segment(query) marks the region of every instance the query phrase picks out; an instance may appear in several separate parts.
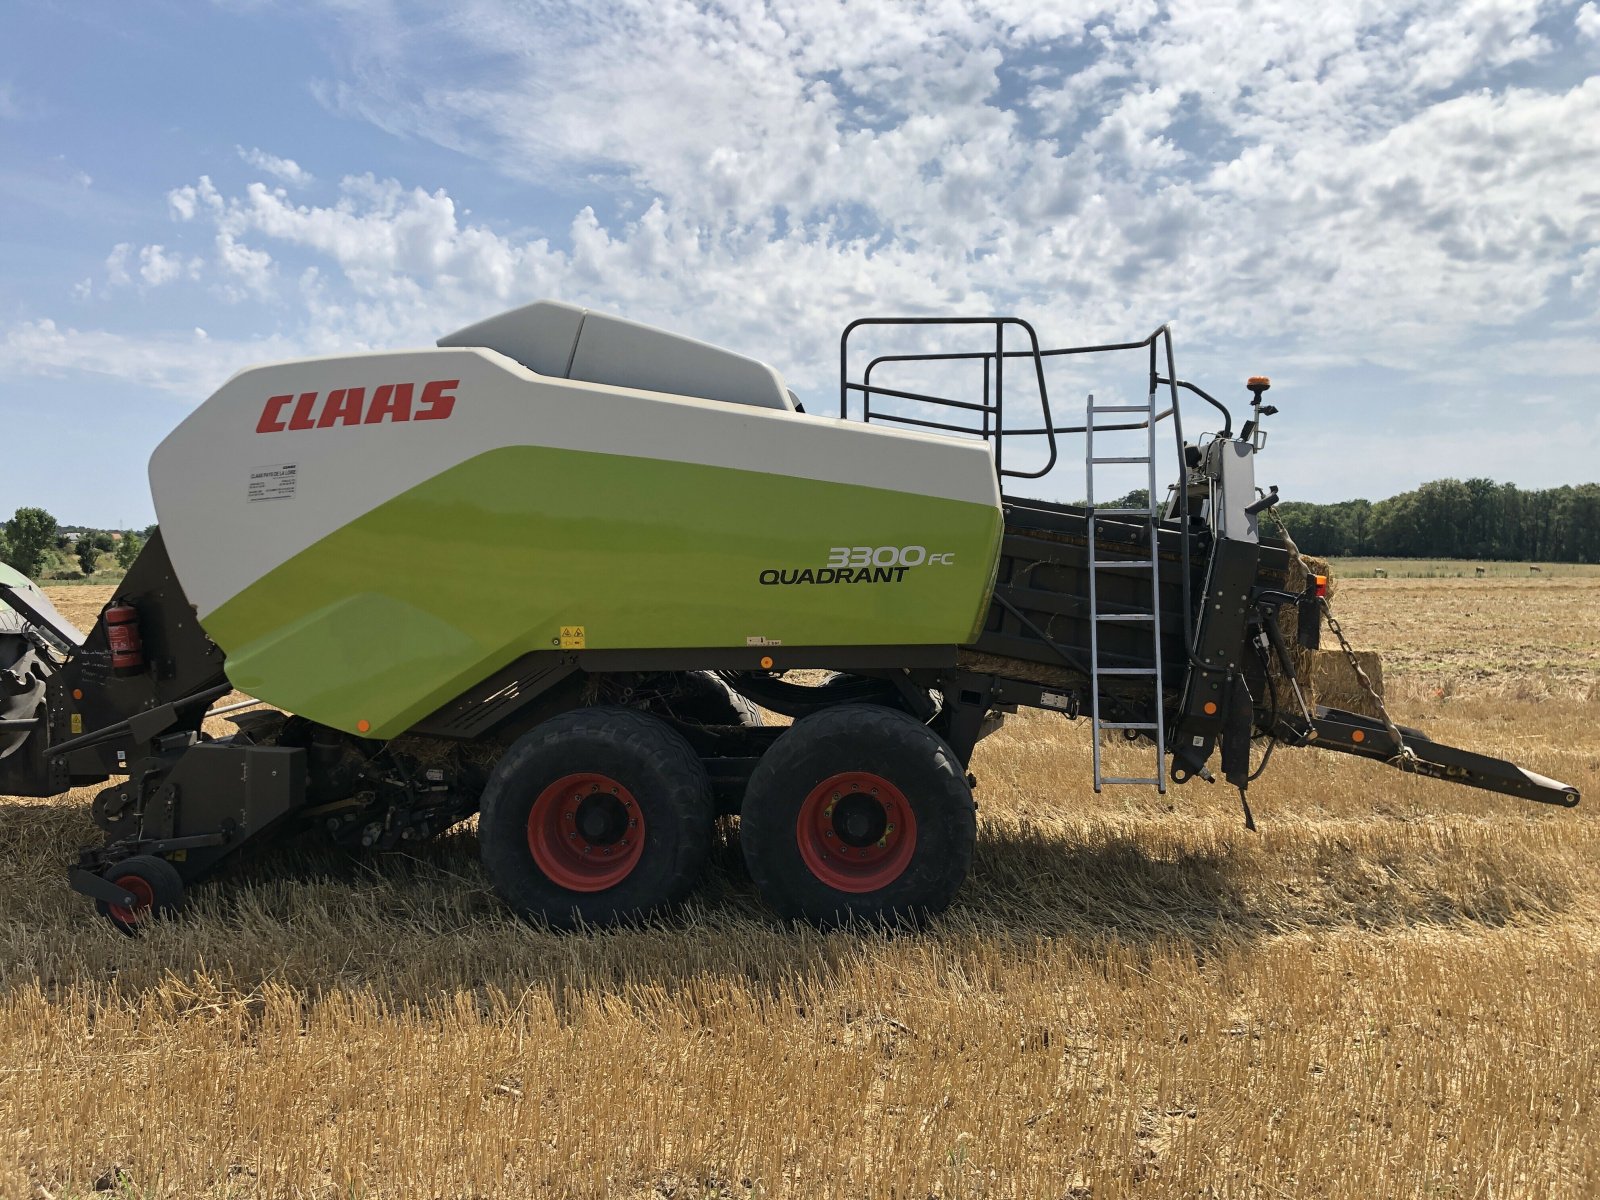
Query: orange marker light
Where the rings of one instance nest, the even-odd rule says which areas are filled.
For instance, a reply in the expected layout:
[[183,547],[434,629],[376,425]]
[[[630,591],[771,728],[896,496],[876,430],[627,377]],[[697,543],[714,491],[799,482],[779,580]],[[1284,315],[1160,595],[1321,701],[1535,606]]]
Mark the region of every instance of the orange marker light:
[[73,689],[71,694],[73,699],[81,701],[83,698],[83,693],[81,689],[77,689]]
[[774,660],[769,656],[763,656],[760,660],[760,665],[762,669],[769,669],[774,665]]
[[1203,709],[1206,715],[1214,715],[1217,711],[1218,705],[1213,701],[1208,701],[1204,704]]
[[1353,742],[1358,743],[1364,742],[1365,738],[1365,732],[1359,729],[1354,731],[1351,736]]
[[1316,598],[1323,599],[1327,598],[1328,586],[1328,576],[1323,575],[1314,576]]
[[365,733],[369,731],[371,727],[369,720],[361,719],[357,723],[357,728],[358,732]]

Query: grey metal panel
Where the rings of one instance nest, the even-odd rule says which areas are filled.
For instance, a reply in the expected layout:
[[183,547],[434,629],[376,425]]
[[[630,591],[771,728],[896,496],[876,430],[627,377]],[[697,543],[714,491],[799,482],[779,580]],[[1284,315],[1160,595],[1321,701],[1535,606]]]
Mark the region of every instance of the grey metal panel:
[[1216,515],[1219,535],[1225,539],[1255,543],[1259,541],[1257,516],[1245,511],[1256,499],[1254,463],[1254,448],[1247,442],[1219,438],[1211,444],[1210,450],[1213,460],[1211,473],[1218,483],[1218,511]]
[[567,377],[586,312],[583,308],[554,301],[539,301],[490,318],[441,337],[436,344],[441,347],[481,347],[497,351],[539,374],[552,377]]
[[575,380],[792,411],[794,405],[780,375],[767,364],[693,339],[605,314],[590,312],[583,323],[569,377]]

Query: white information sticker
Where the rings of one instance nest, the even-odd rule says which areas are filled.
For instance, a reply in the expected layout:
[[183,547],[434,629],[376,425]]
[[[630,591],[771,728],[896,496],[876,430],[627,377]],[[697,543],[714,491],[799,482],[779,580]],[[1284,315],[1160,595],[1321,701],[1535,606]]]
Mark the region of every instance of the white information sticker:
[[260,465],[251,469],[248,482],[247,503],[266,501],[293,499],[296,493],[297,477],[297,463]]

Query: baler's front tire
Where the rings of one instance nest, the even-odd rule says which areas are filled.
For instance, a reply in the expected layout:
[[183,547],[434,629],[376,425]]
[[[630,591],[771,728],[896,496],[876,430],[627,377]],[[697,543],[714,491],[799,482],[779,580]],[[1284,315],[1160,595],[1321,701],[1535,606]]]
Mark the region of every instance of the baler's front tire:
[[600,927],[647,916],[681,902],[699,878],[709,853],[714,807],[704,766],[682,736],[656,717],[621,708],[589,708],[565,713],[541,724],[513,744],[496,767],[483,794],[479,823],[480,856],[494,889],[516,912],[566,929],[582,923]]
[[177,912],[183,904],[184,886],[179,872],[167,860],[150,855],[138,855],[117,863],[103,872],[103,877],[135,896],[135,903],[131,908],[96,900],[97,911],[122,933],[133,937],[150,921],[167,917]]
[[875,705],[842,705],[801,720],[764,755],[751,777],[741,814],[741,843],[750,874],[766,902],[782,916],[828,925],[853,917],[888,922],[914,921],[947,908],[970,870],[976,832],[975,807],[963,766],[943,739],[905,713]]

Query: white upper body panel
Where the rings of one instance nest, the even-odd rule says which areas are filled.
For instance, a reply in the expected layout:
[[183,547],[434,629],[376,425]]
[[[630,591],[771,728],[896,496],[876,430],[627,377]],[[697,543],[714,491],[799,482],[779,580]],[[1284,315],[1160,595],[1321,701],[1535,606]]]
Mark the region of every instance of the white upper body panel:
[[[735,403],[545,376],[497,351],[474,348],[443,348],[311,359],[253,368],[237,374],[186,419],[156,448],[149,466],[152,493],[167,547],[179,578],[202,618],[283,562],[364,513],[477,455],[506,446],[532,445],[727,467],[998,505],[1000,498],[989,447],[983,442],[877,427],[800,413],[784,406]],[[534,358],[551,350],[547,345],[523,348]]]

